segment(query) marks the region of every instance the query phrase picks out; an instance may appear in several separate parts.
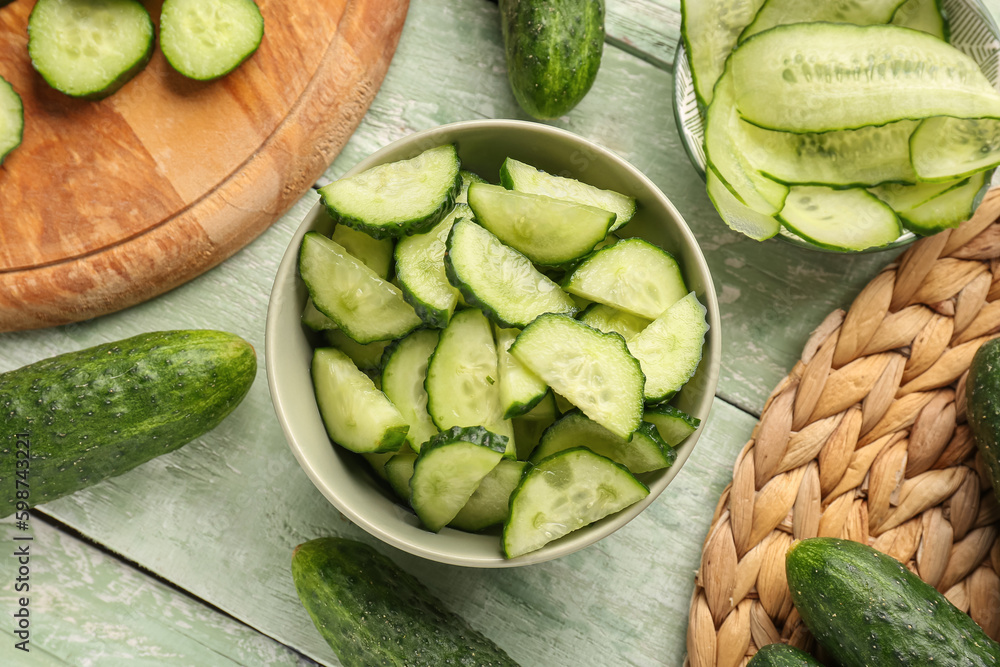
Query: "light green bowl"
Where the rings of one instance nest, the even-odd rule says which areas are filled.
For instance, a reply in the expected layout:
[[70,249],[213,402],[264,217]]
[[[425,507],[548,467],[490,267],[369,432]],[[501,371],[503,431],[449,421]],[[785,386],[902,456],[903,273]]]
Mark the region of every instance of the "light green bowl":
[[[385,147],[354,167],[348,175],[382,163],[411,158],[426,149],[445,143],[456,143],[463,167],[497,183],[501,163],[507,155],[553,173],[573,177],[603,188],[635,195],[638,203],[636,217],[619,232],[624,236],[641,236],[671,251],[680,263],[688,285],[707,308],[710,327],[699,371],[675,399],[677,406],[702,420],[702,427],[685,441],[672,468],[639,476],[652,491],[642,502],[561,538],[532,553],[511,560],[503,557],[498,534],[472,534],[448,528],[436,534],[423,529],[415,515],[396,501],[391,491],[378,481],[362,458],[330,443],[317,408],[310,377],[310,362],[315,338],[301,325],[300,316],[307,298],[307,291],[296,271],[300,243],[307,230],[331,231],[332,223],[320,202],[312,209],[293,238],[278,269],[270,297],[265,334],[265,360],[270,392],[276,413],[294,455],[318,490],[346,517],[377,538],[404,551],[439,562],[472,567],[497,568],[538,563],[572,553],[613,533],[650,505],[678,473],[703,430],[712,405],[719,372],[721,339],[718,304],[709,269],[694,237],[676,209],[647,177],[613,153],[573,134],[544,124],[510,120],[484,120],[455,123],[414,134]],[[668,536],[650,534],[647,538],[658,542]]]

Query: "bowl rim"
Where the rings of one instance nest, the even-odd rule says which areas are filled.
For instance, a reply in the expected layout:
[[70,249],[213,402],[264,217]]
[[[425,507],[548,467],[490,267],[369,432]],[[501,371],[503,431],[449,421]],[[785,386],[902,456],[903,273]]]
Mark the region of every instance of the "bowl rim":
[[[411,133],[384,146],[350,168],[342,177],[346,177],[386,161],[405,147],[430,145],[441,137],[460,135],[469,131],[520,130],[550,135],[579,145],[609,161],[637,180],[669,215],[694,264],[682,267],[688,275],[700,274],[704,283],[699,298],[704,301],[710,328],[706,338],[703,359],[709,361],[699,371],[701,391],[696,402],[701,423],[679,448],[676,462],[650,485],[650,493],[646,498],[587,527],[596,529],[571,533],[533,552],[511,559],[505,558],[498,547],[496,557],[481,557],[457,554],[445,548],[414,543],[370,520],[342,497],[320,473],[298,442],[295,425],[288,418],[283,388],[286,370],[279,365],[277,349],[280,337],[281,313],[304,287],[297,272],[298,249],[306,232],[328,217],[321,199],[316,202],[299,225],[288,244],[277,269],[270,294],[265,323],[264,357],[268,385],[273,407],[288,446],[311,482],[336,509],[366,532],[384,542],[411,554],[441,563],[480,568],[507,568],[539,563],[564,556],[596,543],[630,522],[654,501],[680,471],[706,427],[713,404],[721,366],[721,329],[718,300],[710,270],[695,236],[671,201],[647,176],[623,158],[593,141],[563,129],[537,122],[511,119],[484,119],[454,122]],[[297,312],[301,312],[304,301],[297,303]],[[460,535],[469,534],[444,528]],[[420,529],[430,537],[435,534]],[[400,512],[410,512],[400,506]]]

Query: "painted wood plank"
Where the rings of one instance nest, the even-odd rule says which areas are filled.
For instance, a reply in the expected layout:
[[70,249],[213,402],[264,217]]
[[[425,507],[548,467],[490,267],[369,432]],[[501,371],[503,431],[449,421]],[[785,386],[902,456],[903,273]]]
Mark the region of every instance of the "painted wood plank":
[[[17,530],[12,523],[0,524],[0,540],[6,555],[0,567],[0,609],[4,610],[0,636],[0,664],[30,667],[63,665],[85,667],[117,664],[182,665],[190,667],[222,667],[226,665],[303,666],[316,663],[107,553],[36,518],[27,532]],[[6,552],[14,553],[19,548],[27,548],[29,574],[21,575],[28,590],[15,591],[18,561]],[[16,647],[26,636],[15,636],[15,614],[21,610],[25,598],[28,620],[26,651]]]

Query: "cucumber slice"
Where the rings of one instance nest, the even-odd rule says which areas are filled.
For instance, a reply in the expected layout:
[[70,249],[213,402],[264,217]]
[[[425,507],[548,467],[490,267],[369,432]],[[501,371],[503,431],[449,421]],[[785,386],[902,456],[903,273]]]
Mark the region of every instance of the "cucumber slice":
[[0,166],[11,151],[20,145],[23,135],[24,120],[23,115],[23,104],[21,98],[10,83],[0,76]]
[[724,222],[732,229],[758,241],[768,240],[780,232],[780,222],[772,215],[766,215],[751,208],[740,201],[719,175],[717,169],[709,163],[706,170],[706,189],[710,200]]
[[470,427],[483,426],[491,431],[508,437],[509,450],[506,455],[513,459],[516,453],[512,427],[509,420],[503,418],[500,402],[496,347],[490,323],[482,312],[476,309],[468,309],[456,313],[441,334],[434,352],[429,361],[425,386],[428,396],[428,412],[437,427],[443,431],[456,426]]
[[617,333],[627,340],[633,337],[643,330],[652,320],[602,304],[595,303],[588,306],[578,317],[580,321],[600,331],[607,333]]
[[977,172],[995,167],[1000,163],[1000,120],[990,118],[978,119],[965,119],[934,117],[925,120],[919,124],[910,141],[910,151],[913,167],[920,179],[927,181],[949,181],[971,175]]
[[310,329],[316,331],[323,331],[337,329],[336,323],[317,309],[311,298],[307,298],[306,304],[301,315],[301,320],[304,325]]
[[867,190],[886,203],[898,213],[915,208],[948,190],[965,179],[956,179],[956,180],[937,182],[920,182],[912,184],[885,183]]
[[904,120],[885,125],[821,133],[802,133],[780,132],[757,127],[739,120],[741,130],[745,136],[744,148],[753,167],[770,178],[785,184],[808,184],[840,187],[861,186],[873,186],[886,182],[916,182],[917,176],[910,159],[910,140],[920,121]]
[[394,454],[384,463],[384,474],[391,487],[398,497],[409,506],[411,491],[409,483],[413,473],[414,464],[417,457],[416,453],[407,451]]
[[539,442],[544,430],[554,422],[559,415],[556,405],[555,396],[550,390],[535,407],[525,414],[512,418],[512,423],[516,444],[516,459],[521,460],[527,460],[532,452]]
[[260,45],[264,32],[264,20],[254,0],[164,0],[160,17],[160,45],[165,58],[174,69],[190,78],[204,81],[216,79],[234,70],[252,55]]
[[652,423],[667,446],[675,447],[680,444],[700,426],[701,420],[671,405],[655,405],[647,408],[643,416],[644,422]]
[[409,481],[411,493],[410,504],[427,529],[436,533],[449,523],[467,503],[483,479],[501,460],[507,447],[507,438],[480,427],[455,427],[442,432],[426,443],[414,462],[413,473]]
[[439,331],[421,328],[387,347],[383,356],[381,379],[382,391],[397,408],[409,425],[407,441],[414,452],[419,453],[423,444],[439,432],[427,410],[427,393],[424,387],[429,360],[438,343]]
[[781,222],[797,235],[820,247],[834,250],[855,251],[884,246],[896,240],[902,232],[899,219],[890,207],[866,190],[858,188],[837,190],[822,186],[796,186],[791,188],[784,207],[779,215]]
[[706,106],[713,101],[713,90],[723,71],[726,59],[737,43],[739,35],[753,20],[764,0],[681,0],[681,35],[690,64],[692,79],[698,100]]
[[556,539],[623,509],[647,497],[650,490],[624,467],[585,448],[581,447],[561,451],[541,461],[525,473],[510,499],[510,514],[503,528],[502,543],[505,557],[512,558],[534,551]]
[[492,320],[502,327],[523,327],[542,313],[553,312],[573,315],[578,311],[575,303],[559,286],[534,268],[533,264],[524,255],[505,245],[494,235],[471,220],[461,219],[453,225],[447,240],[444,262],[446,273],[451,284],[457,287],[468,304],[478,307]]
[[819,21],[845,23],[860,25],[885,24],[891,20],[904,0],[868,0],[861,2],[854,0],[826,0],[820,3],[813,0],[766,0],[763,4],[752,22],[739,36],[740,43],[751,36],[775,26],[787,24]]
[[400,338],[423,323],[414,310],[405,300],[399,288],[382,279],[360,261],[348,253],[341,245],[317,232],[308,232],[303,239],[300,251],[299,272],[317,309],[336,323],[337,327],[358,343],[363,343]]
[[539,317],[521,332],[510,348],[510,353],[543,380],[555,391],[565,397],[592,419],[620,437],[627,438],[638,428],[642,416],[644,378],[639,363],[627,350],[623,339],[617,334],[605,334],[565,315],[546,314]]
[[450,283],[446,274],[444,260],[447,239],[455,220],[472,216],[471,210],[466,204],[457,204],[451,212],[429,231],[401,238],[395,247],[396,273],[399,285],[407,302],[411,304],[422,320],[429,326],[441,328],[447,325],[459,301],[459,290]]
[[647,402],[654,403],[669,399],[693,376],[701,360],[705,336],[709,328],[706,310],[692,291],[674,304],[635,337],[628,341],[627,346],[629,351],[639,362],[645,378],[644,397]]
[[468,204],[468,189],[473,182],[484,183],[488,182],[484,178],[473,172],[466,170],[460,170],[461,186],[459,194],[456,197],[456,203]]
[[860,26],[832,23],[803,23],[780,26],[759,34],[736,49],[731,58],[736,105],[742,118],[760,127],[798,132],[817,132],[846,129],[931,116],[951,116],[963,118],[1000,117],[1000,96],[972,58],[946,43],[926,33],[890,25]]
[[947,22],[942,11],[940,0],[906,0],[896,11],[891,20],[892,24],[923,31],[944,41],[948,41],[949,33]]
[[985,171],[972,176],[939,195],[916,207],[898,213],[900,220],[905,228],[917,234],[928,235],[936,233],[945,229],[957,227],[972,216],[981,193],[988,184]]
[[629,439],[619,437],[588,418],[577,409],[564,415],[550,426],[543,434],[538,445],[531,454],[530,461],[536,463],[558,452],[581,445],[626,467],[634,474],[667,468],[676,460],[676,452],[663,441],[654,425],[644,421]]
[[482,480],[468,501],[450,522],[448,526],[471,532],[478,532],[504,522],[509,515],[509,498],[519,482],[528,464],[524,461],[504,459],[499,462]]
[[688,292],[677,262],[671,254],[651,243],[639,238],[629,238],[595,252],[581,263],[564,281],[563,286],[566,291],[594,302],[602,303],[650,320],[654,319]]
[[328,211],[335,221],[365,232],[376,238],[396,237],[428,231],[451,211],[462,182],[459,159],[454,145],[445,145],[426,150],[414,158],[376,166],[349,177],[342,178],[318,190]]
[[384,280],[388,280],[393,260],[394,247],[392,239],[376,239],[365,233],[343,225],[336,225],[329,237],[339,244],[351,255],[362,262]]
[[566,263],[587,255],[605,237],[615,220],[615,213],[591,206],[574,203],[542,195],[522,193],[491,184],[473,183],[469,190],[469,204],[473,211],[477,222],[499,238],[502,242],[518,251],[535,263],[552,266]]
[[333,441],[349,450],[360,453],[390,452],[398,450],[405,440],[408,424],[393,404],[374,385],[371,379],[356,367],[346,354],[333,348],[319,348],[314,351],[311,372],[317,402],[326,430]]
[[365,344],[357,343],[338,328],[324,330],[323,335],[329,345],[338,349],[346,354],[360,370],[371,371],[378,369],[389,341],[378,341]]
[[750,155],[761,154],[761,147],[756,147],[744,130],[746,124],[741,122],[736,109],[732,67],[727,65],[717,85],[712,103],[706,111],[704,144],[707,164],[716,170],[722,181],[731,190],[738,200],[754,211],[766,216],[774,215],[781,208],[789,188],[761,174],[750,161]]
[[507,189],[532,194],[542,195],[594,207],[615,213],[616,217],[609,231],[616,230],[629,222],[636,211],[635,198],[614,191],[601,189],[574,179],[547,173],[523,162],[507,157],[501,166],[500,173],[501,184]]
[[95,0],[88,2],[69,0],[38,0],[31,12],[28,23],[28,52],[33,66],[51,87],[67,95],[97,100],[115,92],[144,68],[151,58],[154,44],[154,27],[151,17],[142,4],[133,0]]
[[495,330],[495,336],[497,347],[500,400],[504,418],[508,419],[525,414],[537,405],[548,393],[548,386],[536,375],[526,368],[509,353],[509,348],[521,330],[510,328],[504,328]]

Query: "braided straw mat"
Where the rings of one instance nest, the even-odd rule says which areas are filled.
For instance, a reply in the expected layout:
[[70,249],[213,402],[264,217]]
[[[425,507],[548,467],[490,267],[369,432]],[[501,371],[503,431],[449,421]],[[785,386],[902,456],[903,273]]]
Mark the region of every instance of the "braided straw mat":
[[1000,189],[989,192],[972,219],[953,229],[919,240],[880,273],[859,293],[847,312],[835,311],[813,332],[792,372],[774,389],[750,438],[735,462],[732,481],[723,491],[705,542],[690,607],[685,666],[692,667],[731,667],[745,665],[760,646],[781,641],[814,653],[816,646],[792,604],[785,577],[784,556],[793,541],[819,535],[839,537],[866,543],[897,558],[980,624],[993,639],[1000,639],[1000,508],[965,421],[964,383],[972,357],[979,346],[1000,333]]

